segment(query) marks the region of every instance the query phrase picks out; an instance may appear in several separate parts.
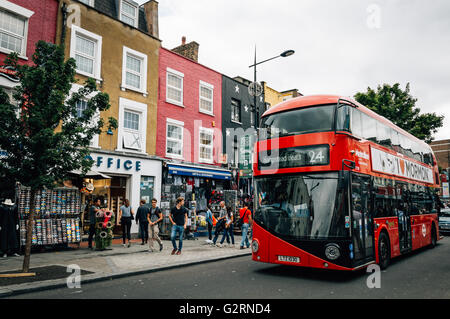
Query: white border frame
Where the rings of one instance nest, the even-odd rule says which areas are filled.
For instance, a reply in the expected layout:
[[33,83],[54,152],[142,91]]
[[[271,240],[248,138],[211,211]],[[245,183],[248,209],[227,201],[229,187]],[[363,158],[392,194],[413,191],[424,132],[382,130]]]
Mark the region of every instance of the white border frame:
[[[199,144],[198,149],[198,159],[199,163],[215,164],[214,163],[214,129],[205,128],[200,126],[199,131],[198,140]],[[210,135],[211,135],[211,146],[204,146],[206,145],[201,143],[201,133],[206,133]],[[200,151],[201,146],[211,148],[211,157],[210,159],[204,158],[201,157],[201,149]]]
[[[148,56],[145,54],[140,52],[124,46],[123,49],[122,80],[121,89],[122,91],[129,90],[141,93],[146,97],[148,96],[147,88],[148,68]],[[127,70],[126,66],[127,62],[127,55],[129,54],[135,58],[140,59],[142,63],[141,70],[141,89],[135,88],[137,87],[130,86],[126,84],[126,74]]]
[[[215,116],[214,113],[214,87],[213,85],[208,83],[201,80],[199,82],[199,112],[208,115]],[[211,90],[212,94],[212,96],[210,100],[202,97],[201,95],[201,91],[202,87],[206,88]],[[201,101],[202,99],[206,101],[207,101],[211,102],[211,106],[212,110],[210,111],[202,110],[201,107]]]
[[[166,72],[166,102],[177,105],[177,106],[184,107],[184,74],[171,68],[167,67]],[[169,74],[176,76],[181,78],[181,102],[174,100],[170,99],[168,96],[168,88],[169,90],[168,78]],[[175,88],[171,86],[169,87],[179,90],[178,88]]]
[[78,1],[80,2],[91,7],[94,7],[95,5],[95,0],[88,0],[89,3],[87,4],[85,3],[81,0]]
[[[178,159],[183,160],[184,158],[184,122],[168,118],[166,118],[166,130],[165,141],[166,139],[165,147],[165,151],[166,157],[174,159]],[[180,128],[181,128],[182,132],[181,143],[181,155],[169,153],[167,152],[168,132],[168,127],[169,125],[176,126]]]
[[[145,154],[146,152],[147,120],[147,104],[141,103],[131,100],[119,97],[119,105],[118,128],[117,147],[116,151],[129,152],[140,154]],[[142,149],[140,150],[129,149],[122,146],[123,144],[124,120],[124,110],[128,110],[135,113],[140,113],[140,128],[139,130],[142,137]]]
[[94,78],[98,81],[102,81],[101,76],[102,49],[102,37],[96,34],[81,28],[75,25],[72,25],[71,33],[70,48],[70,57],[75,59],[76,35],[78,34],[91,40],[96,42],[95,54],[94,69],[94,74],[90,74],[86,72],[76,69],[77,73],[85,76]]

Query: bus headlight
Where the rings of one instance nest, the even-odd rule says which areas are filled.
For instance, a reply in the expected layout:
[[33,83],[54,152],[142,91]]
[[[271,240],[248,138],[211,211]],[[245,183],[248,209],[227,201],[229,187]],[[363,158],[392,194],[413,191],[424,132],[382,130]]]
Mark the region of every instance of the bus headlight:
[[325,251],[325,256],[330,260],[335,260],[339,258],[341,254],[340,251],[339,246],[335,244],[330,244],[326,246]]
[[252,251],[253,253],[257,253],[259,249],[259,245],[257,241],[255,240],[253,240],[252,245]]

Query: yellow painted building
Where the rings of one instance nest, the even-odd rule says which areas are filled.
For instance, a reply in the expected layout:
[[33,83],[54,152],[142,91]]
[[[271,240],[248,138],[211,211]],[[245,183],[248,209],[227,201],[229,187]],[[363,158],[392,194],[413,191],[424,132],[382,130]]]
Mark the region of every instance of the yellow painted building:
[[[159,53],[161,45],[158,28],[158,3],[153,0],[141,5],[131,0],[60,0],[57,28],[57,43],[64,41],[67,58],[74,58],[77,63],[76,77],[79,83],[72,86],[73,93],[78,90],[88,77],[95,78],[99,90],[109,94],[111,108],[99,115],[107,124],[109,116],[117,119],[119,128],[110,134],[105,131],[91,141],[91,158],[95,161],[92,169],[105,174],[112,178],[94,182],[95,189],[92,195],[103,196],[105,206],[117,212],[124,199],[129,199],[135,212],[139,205],[139,200],[143,198],[150,202],[153,197],[160,200],[161,192],[162,161],[155,156],[156,142]],[[82,110],[83,102],[77,106]]]
[[267,106],[266,108],[269,109],[269,108],[289,99],[297,97],[303,95],[296,89],[294,89],[280,92],[268,86],[266,82],[262,82],[264,90],[265,101]]

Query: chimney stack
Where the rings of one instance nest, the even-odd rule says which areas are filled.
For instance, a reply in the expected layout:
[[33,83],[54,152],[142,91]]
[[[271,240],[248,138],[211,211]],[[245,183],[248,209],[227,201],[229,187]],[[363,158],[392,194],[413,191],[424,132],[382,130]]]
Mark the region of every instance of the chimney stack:
[[198,62],[199,45],[198,43],[194,41],[186,44],[186,36],[182,36],[182,44],[176,48],[172,49],[172,51],[181,55],[196,62]]
[[159,23],[158,2],[154,0],[151,0],[143,4],[145,13],[145,15],[147,22],[148,33],[154,37],[159,39]]

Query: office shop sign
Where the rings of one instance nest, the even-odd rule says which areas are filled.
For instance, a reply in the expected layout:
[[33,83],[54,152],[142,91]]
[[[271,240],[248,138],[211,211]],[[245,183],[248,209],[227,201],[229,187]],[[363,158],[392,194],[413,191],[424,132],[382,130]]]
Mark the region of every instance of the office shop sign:
[[139,160],[126,159],[117,157],[103,156],[91,156],[86,157],[94,162],[93,167],[96,167],[100,171],[117,172],[121,171],[132,172],[137,172],[141,171],[142,167],[142,162]]

